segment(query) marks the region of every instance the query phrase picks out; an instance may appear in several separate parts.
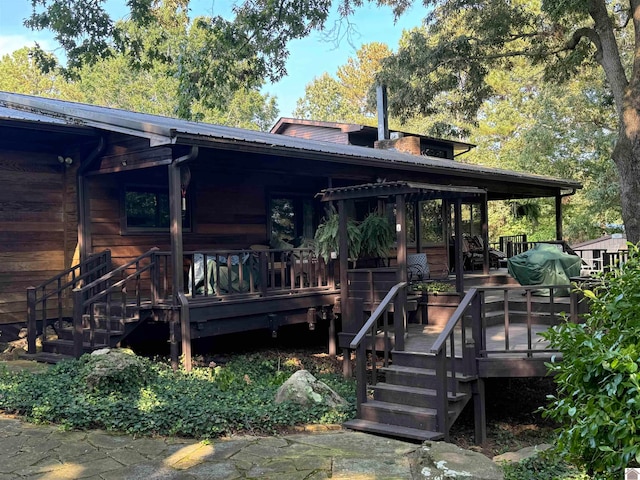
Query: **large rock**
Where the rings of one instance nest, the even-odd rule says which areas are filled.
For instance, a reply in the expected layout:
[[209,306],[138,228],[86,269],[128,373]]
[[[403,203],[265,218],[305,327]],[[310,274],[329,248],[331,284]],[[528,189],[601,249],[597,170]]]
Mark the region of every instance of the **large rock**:
[[441,442],[425,442],[419,452],[419,470],[423,479],[442,480],[458,479],[469,480],[504,480],[503,472],[501,467],[497,465],[490,459],[479,453],[462,449],[452,444]]
[[320,404],[325,404],[331,407],[347,405],[346,401],[326,384],[318,380],[306,370],[299,370],[292,375],[277,391],[275,399],[275,403],[281,403],[285,401],[290,401],[305,406]]
[[134,390],[146,384],[150,380],[152,373],[148,366],[148,362],[143,358],[137,356],[129,349],[113,349],[105,348],[83,357],[82,374],[86,383],[89,388],[108,391],[125,391]]
[[506,462],[512,463],[516,463],[529,458],[535,456],[539,453],[552,447],[552,445],[548,444],[541,444],[538,445],[526,447],[522,449],[515,452],[509,452],[493,457],[493,462],[500,464]]

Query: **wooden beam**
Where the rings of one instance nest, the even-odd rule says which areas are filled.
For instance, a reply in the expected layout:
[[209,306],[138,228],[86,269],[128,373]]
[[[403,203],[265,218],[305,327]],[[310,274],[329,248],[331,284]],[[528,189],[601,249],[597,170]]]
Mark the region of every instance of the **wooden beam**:
[[[339,229],[338,234],[339,236],[338,255],[339,263],[341,316],[343,328],[350,321],[347,317],[351,311],[349,307],[348,276],[347,272],[348,268],[348,251],[347,214],[345,200],[338,201]],[[351,370],[350,359],[350,349],[343,349],[343,370],[346,372]]]

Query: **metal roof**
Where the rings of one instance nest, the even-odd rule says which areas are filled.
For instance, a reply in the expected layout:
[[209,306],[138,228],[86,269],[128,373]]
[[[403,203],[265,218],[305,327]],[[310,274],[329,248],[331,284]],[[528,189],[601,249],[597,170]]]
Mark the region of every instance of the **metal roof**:
[[151,146],[176,144],[195,145],[212,148],[227,148],[273,155],[304,157],[320,160],[396,169],[400,169],[470,178],[480,178],[497,182],[507,182],[511,184],[535,185],[548,189],[572,189],[581,188],[581,184],[576,181],[513,171],[485,167],[432,157],[412,155],[395,151],[316,141],[275,134],[184,120],[111,108],[5,92],[0,92],[0,108],[17,111],[16,115],[34,114],[39,119],[47,118],[49,122],[63,122],[68,125],[81,125],[114,132],[118,132],[149,139]]
[[63,125],[67,122],[61,119],[52,118],[48,116],[27,111],[16,110],[11,108],[8,108],[0,104],[0,120],[18,120],[38,122],[53,124]]
[[399,195],[404,195],[413,201],[417,201],[447,198],[481,199],[487,195],[485,190],[473,187],[465,187],[457,186],[398,181],[399,182],[389,182],[373,183],[326,189],[320,192],[321,201],[333,201],[377,197],[385,197]]

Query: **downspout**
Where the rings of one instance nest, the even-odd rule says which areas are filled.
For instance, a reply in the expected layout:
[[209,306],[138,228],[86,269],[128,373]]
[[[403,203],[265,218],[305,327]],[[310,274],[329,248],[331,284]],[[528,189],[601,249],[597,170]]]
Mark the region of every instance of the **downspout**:
[[77,171],[77,201],[78,223],[78,246],[80,257],[80,262],[84,261],[89,255],[89,251],[91,247],[90,243],[90,206],[88,193],[86,187],[86,183],[85,174],[95,161],[104,151],[106,144],[104,136],[101,136],[97,145],[81,163]]
[[563,233],[562,210],[562,199],[565,197],[574,195],[576,192],[576,188],[572,188],[570,192],[564,194],[560,193],[556,195],[555,199],[556,233],[556,240],[559,241],[563,240]]
[[[189,153],[173,160],[168,169],[169,182],[171,255],[172,269],[173,305],[179,307],[180,328],[183,358],[185,370],[191,371],[191,351],[190,324],[188,300],[184,292],[183,261],[182,202],[182,190],[180,168],[181,164],[193,160],[198,156],[199,150],[197,146],[191,146]],[[172,364],[177,367],[177,350],[176,337],[177,332],[176,317],[177,313],[174,308],[170,328],[170,332]]]

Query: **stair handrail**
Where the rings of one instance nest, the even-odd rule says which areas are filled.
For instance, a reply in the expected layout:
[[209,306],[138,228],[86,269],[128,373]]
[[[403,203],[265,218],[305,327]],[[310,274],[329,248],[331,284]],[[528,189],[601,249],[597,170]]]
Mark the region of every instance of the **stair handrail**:
[[[452,378],[452,395],[457,395],[457,385],[456,378],[457,372],[455,352],[455,340],[454,329],[461,324],[463,374],[467,376],[477,376],[476,356],[480,347],[481,331],[481,312],[482,292],[476,288],[471,288],[465,295],[440,334],[430,349],[428,353],[436,358],[436,376],[439,380],[439,385],[436,389],[438,428],[444,435],[446,441],[448,441],[450,425],[448,410],[449,372]],[[466,312],[472,306],[472,341],[467,341],[464,321]],[[447,342],[449,342],[450,362],[450,368],[448,372],[446,363],[447,359]]]
[[[119,291],[123,294],[121,305],[123,319],[126,312],[127,303],[126,298],[126,283],[134,278],[139,280],[142,274],[150,270],[152,282],[154,277],[153,270],[156,266],[155,254],[159,251],[159,247],[153,247],[145,253],[114,269],[97,279],[83,286],[73,290],[74,299],[73,332],[74,356],[79,359],[83,352],[83,317],[89,307],[101,299],[106,299],[106,315],[108,319],[106,323],[106,335],[108,340],[111,332],[110,321],[110,312],[111,308],[110,295],[115,291]],[[89,308],[89,332],[91,345],[95,345],[95,333],[96,327],[95,323],[94,312]],[[126,271],[134,265],[136,270],[114,282],[112,280]],[[141,301],[139,288],[136,288],[136,305],[140,307]],[[151,259],[148,263],[140,268],[139,263],[147,258]],[[156,299],[153,293],[155,289],[151,287],[152,294],[151,303],[155,306]],[[94,288],[99,288],[97,292],[91,294]]]
[[[70,293],[82,282],[104,272],[108,272],[111,267],[111,251],[107,249],[93,254],[34,287],[27,287],[27,336],[28,354],[36,354],[37,324],[37,316],[38,304],[42,304],[42,331],[43,339],[46,334],[47,324],[47,300],[53,297],[57,298],[58,322],[62,323],[63,298],[67,298],[66,290]],[[57,283],[56,287],[47,292],[48,287]],[[93,262],[97,262],[94,267],[88,268]],[[70,280],[62,280],[70,276]],[[43,292],[39,297],[38,292]]]
[[[361,411],[361,405],[366,402],[366,393],[367,389],[366,376],[366,352],[367,348],[365,340],[368,333],[371,333],[371,349],[373,353],[372,366],[372,383],[376,384],[376,361],[375,357],[376,347],[376,333],[375,328],[380,317],[387,312],[391,303],[404,288],[405,290],[409,282],[400,282],[393,286],[350,343],[350,349],[356,350],[356,383],[357,405],[357,414],[360,415]],[[384,336],[385,362],[388,362],[388,330],[387,317],[385,314],[384,319]]]

